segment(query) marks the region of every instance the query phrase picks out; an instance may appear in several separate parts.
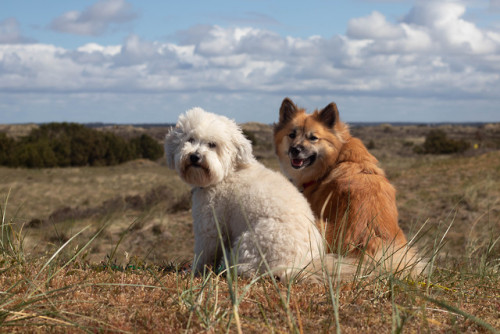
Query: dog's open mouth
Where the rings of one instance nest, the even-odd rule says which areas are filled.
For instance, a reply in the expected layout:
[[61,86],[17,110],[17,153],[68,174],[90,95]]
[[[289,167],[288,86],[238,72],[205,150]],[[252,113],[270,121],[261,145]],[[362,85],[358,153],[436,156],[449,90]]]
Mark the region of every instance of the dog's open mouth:
[[316,156],[314,153],[313,155],[312,155],[305,159],[299,159],[297,158],[291,159],[291,166],[295,169],[299,169],[307,167],[314,163]]

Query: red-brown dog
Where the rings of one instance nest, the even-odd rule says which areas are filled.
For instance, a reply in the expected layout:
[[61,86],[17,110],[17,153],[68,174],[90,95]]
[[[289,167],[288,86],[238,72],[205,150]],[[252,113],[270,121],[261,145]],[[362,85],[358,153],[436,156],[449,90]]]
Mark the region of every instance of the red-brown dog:
[[363,253],[378,260],[390,254],[398,254],[391,257],[393,262],[400,262],[390,265],[395,269],[417,264],[416,253],[407,247],[407,239],[398,224],[398,215],[395,198],[395,189],[388,181],[383,170],[377,165],[378,161],[366,148],[360,140],[351,136],[347,125],[340,121],[336,103],[331,103],[323,109],[310,114],[299,108],[289,99],[285,98],[281,105],[279,122],[274,126],[274,141],[276,152],[279,158],[282,170],[303,193],[309,202],[328,243],[330,252],[358,254]]

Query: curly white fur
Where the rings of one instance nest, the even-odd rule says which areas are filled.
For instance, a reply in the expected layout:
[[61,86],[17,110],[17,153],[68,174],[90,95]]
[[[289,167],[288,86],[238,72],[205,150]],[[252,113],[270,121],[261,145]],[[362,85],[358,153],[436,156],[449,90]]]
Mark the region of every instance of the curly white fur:
[[240,275],[250,276],[270,271],[281,279],[286,280],[302,271],[314,259],[319,259],[324,253],[322,236],[315,224],[313,214],[306,200],[298,190],[279,173],[267,169],[254,158],[251,145],[235,122],[225,117],[207,112],[200,108],[194,108],[181,115],[176,126],[166,136],[165,148],[168,166],[176,170],[184,181],[193,186],[193,204],[192,213],[194,221],[195,249],[195,263],[193,269],[200,273],[206,265],[216,265],[220,263],[222,246],[233,252],[232,265],[237,265],[237,270]]

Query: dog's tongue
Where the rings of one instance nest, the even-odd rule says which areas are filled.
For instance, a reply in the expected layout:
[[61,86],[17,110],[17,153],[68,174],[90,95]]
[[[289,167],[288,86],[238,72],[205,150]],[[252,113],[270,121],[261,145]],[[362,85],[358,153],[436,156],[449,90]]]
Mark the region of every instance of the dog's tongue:
[[304,161],[303,159],[292,159],[292,161],[291,162],[293,166],[297,167],[301,167],[303,165]]

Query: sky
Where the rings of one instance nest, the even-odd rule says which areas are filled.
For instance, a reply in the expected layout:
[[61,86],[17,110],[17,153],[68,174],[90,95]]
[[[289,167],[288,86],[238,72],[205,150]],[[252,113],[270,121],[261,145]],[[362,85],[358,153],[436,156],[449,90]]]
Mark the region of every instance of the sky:
[[284,97],[291,97],[297,105],[311,111],[322,108],[333,101],[337,103],[341,119],[348,122],[500,122],[500,0],[313,0],[305,1],[241,0],[148,1],[130,0],[56,0],[46,1],[0,0],[0,123],[60,122],[149,123],[175,123],[180,113],[197,106],[242,122],[272,123],[277,121],[279,108]]

